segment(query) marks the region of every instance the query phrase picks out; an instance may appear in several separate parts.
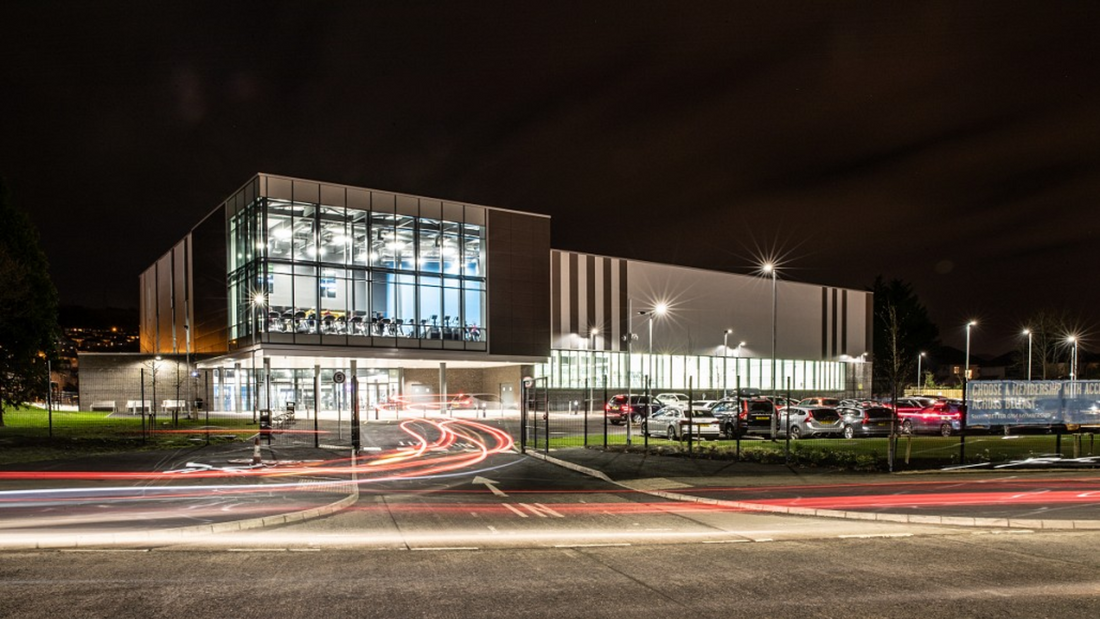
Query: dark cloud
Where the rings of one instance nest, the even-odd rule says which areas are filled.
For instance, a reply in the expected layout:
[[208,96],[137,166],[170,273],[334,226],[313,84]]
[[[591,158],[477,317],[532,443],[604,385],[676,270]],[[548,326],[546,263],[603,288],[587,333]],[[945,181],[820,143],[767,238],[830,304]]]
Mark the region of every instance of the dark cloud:
[[323,3],[82,3],[17,0],[0,8],[6,35],[0,39],[0,169],[38,225],[64,302],[135,306],[137,274],[257,170],[315,178],[547,213],[554,217],[554,244],[562,248],[747,272],[761,255],[784,256],[789,278],[863,288],[879,273],[913,282],[950,342],[973,311],[984,318],[978,349],[1010,346],[1018,320],[1043,306],[1063,308],[1096,325],[1100,291],[1090,280],[1100,219],[1091,208],[1100,191],[1100,38],[1094,36],[1100,6],[1092,2],[758,3]]

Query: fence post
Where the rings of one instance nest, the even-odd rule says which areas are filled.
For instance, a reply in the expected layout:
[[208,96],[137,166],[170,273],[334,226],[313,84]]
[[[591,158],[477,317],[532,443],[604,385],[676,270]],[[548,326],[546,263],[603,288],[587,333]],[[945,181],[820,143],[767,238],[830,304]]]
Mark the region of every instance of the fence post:
[[[741,458],[741,443],[740,438],[741,434],[740,427],[740,417],[742,405],[741,394],[741,379],[739,371],[736,378],[736,386],[737,390],[736,399],[736,412],[733,422],[736,451],[736,458],[739,462]],[[747,414],[746,419],[747,422]]]
[[[605,410],[603,416],[603,448],[606,452],[608,445],[608,424],[606,410]],[[603,380],[603,401],[605,404],[608,400],[607,375],[604,373]]]
[[545,432],[545,453],[548,454],[550,446],[550,407],[549,390],[546,382],[543,386],[544,400],[544,408]]
[[140,368],[140,378],[141,386],[140,393],[141,399],[139,407],[139,414],[141,415],[142,425],[142,443],[146,443],[146,417],[144,409],[145,398],[144,367]]
[[588,425],[589,415],[592,405],[592,395],[590,389],[590,378],[585,378],[585,391],[588,395],[588,397],[585,408],[583,427],[583,432],[584,436],[583,441],[583,446],[588,447]]

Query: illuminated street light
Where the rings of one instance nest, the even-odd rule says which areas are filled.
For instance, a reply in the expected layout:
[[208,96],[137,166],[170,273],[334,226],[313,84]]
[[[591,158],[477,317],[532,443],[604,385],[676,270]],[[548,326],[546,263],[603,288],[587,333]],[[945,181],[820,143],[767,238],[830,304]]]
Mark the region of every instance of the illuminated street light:
[[735,350],[735,382],[737,383],[739,391],[738,392],[738,398],[740,398],[740,380],[739,369],[740,351],[742,347],[746,345],[746,342],[742,341],[741,340]]
[[1024,329],[1022,334],[1027,336],[1028,340],[1028,347],[1027,380],[1032,381],[1032,354],[1033,334],[1030,329]]
[[728,366],[727,368],[729,347],[728,346],[728,335],[732,333],[732,329],[725,329],[723,337],[723,398],[728,398]]
[[917,384],[916,386],[919,391],[923,382],[921,369],[923,357],[926,355],[924,351],[918,353]]
[[1070,381],[1076,380],[1076,371],[1078,351],[1078,337],[1075,335],[1071,335],[1067,337],[1067,343],[1072,344],[1072,352],[1069,377]]
[[971,328],[977,325],[976,321],[972,320],[966,324],[966,348],[965,355],[964,378],[964,382],[969,379],[969,375],[970,369],[969,370],[970,348],[970,340]]
[[[776,266],[770,262],[762,264],[761,269],[763,273],[771,275],[772,285],[772,338],[771,361],[771,381],[773,394],[778,395],[778,389],[776,379],[776,353],[777,331],[777,307]],[[774,440],[777,434],[777,416],[772,416],[771,438]]]
[[648,346],[649,364],[648,373],[650,380],[655,382],[653,375],[653,318],[664,316],[667,312],[668,308],[667,304],[663,302],[658,302],[652,309],[648,310],[639,311],[638,315],[647,317],[648,323]]

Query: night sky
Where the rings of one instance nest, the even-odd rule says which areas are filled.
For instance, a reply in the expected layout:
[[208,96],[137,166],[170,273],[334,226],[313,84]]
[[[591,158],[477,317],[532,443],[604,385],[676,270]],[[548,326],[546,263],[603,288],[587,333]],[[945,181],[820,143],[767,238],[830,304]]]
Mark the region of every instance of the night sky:
[[39,228],[63,304],[137,307],[139,274],[236,188],[260,171],[550,214],[555,248],[748,273],[767,255],[780,258],[783,278],[863,289],[879,274],[912,282],[948,343],[961,347],[964,322],[975,317],[974,351],[1000,352],[1014,347],[1029,315],[1042,308],[1064,310],[1077,320],[1091,350],[1100,338],[1100,2],[1078,2],[460,2],[444,3],[64,2],[7,0],[0,7],[0,172]]

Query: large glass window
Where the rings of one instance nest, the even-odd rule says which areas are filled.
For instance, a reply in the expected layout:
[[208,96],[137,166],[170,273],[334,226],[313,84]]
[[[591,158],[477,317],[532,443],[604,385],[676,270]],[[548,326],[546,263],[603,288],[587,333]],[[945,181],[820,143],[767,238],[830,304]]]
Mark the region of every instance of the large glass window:
[[[231,337],[238,338],[252,333],[335,334],[363,337],[397,337],[478,342],[477,350],[485,350],[488,293],[484,273],[484,226],[440,219],[438,210],[429,218],[390,211],[386,195],[372,201],[382,211],[362,210],[277,199],[262,199],[232,215],[229,228],[230,252],[229,264]],[[258,297],[264,305],[254,318],[251,312]]]

